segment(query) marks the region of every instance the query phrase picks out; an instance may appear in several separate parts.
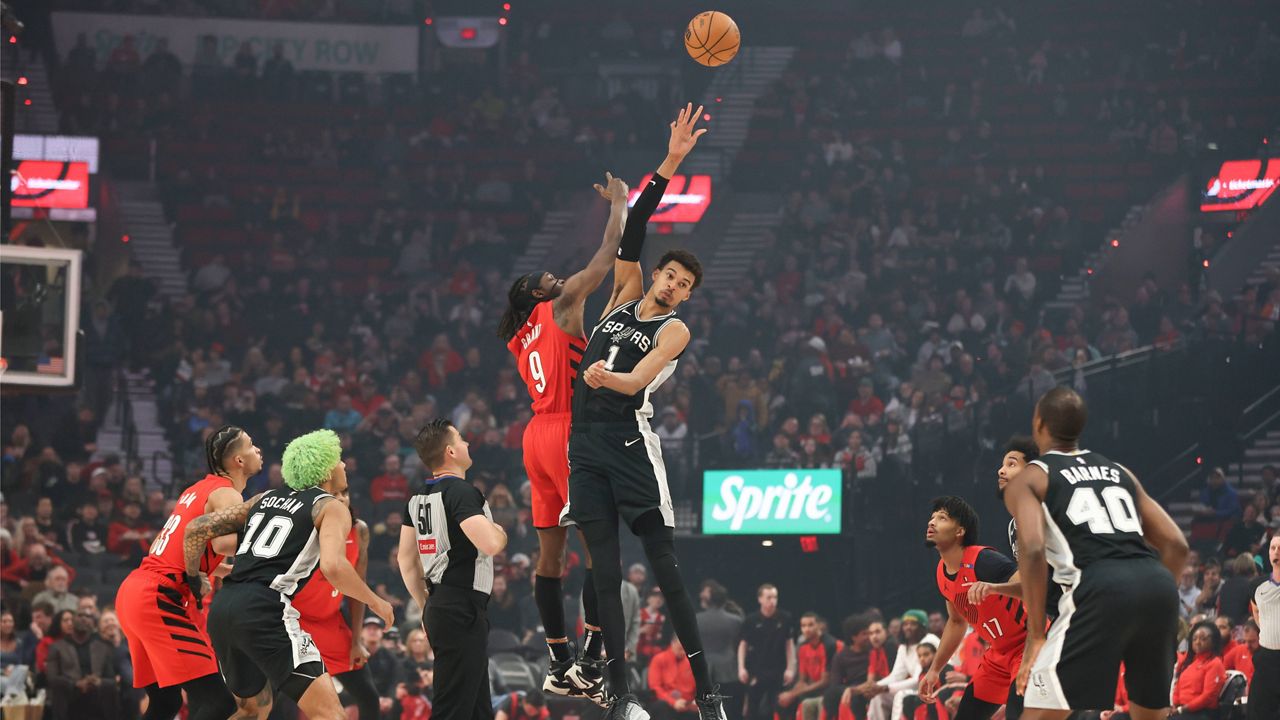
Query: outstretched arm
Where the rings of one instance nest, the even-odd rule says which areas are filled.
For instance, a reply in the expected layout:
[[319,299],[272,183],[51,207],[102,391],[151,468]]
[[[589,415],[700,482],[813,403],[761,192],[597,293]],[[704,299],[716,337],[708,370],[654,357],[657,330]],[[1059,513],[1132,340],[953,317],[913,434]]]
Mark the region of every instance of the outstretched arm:
[[1043,468],[1033,464],[1023,469],[1006,487],[1004,499],[1007,508],[1016,521],[1019,571],[1022,584],[1022,599],[1026,613],[1027,639],[1021,664],[1016,679],[1016,690],[1020,696],[1025,693],[1032,667],[1045,641],[1046,633],[1046,603],[1048,579],[1044,570],[1046,562],[1044,529],[1045,520],[1042,502],[1048,487],[1048,476]]
[[625,181],[606,172],[606,185],[595,184],[595,188],[611,205],[602,243],[585,268],[566,279],[561,294],[555,301],[554,309],[556,322],[566,333],[577,336],[583,333],[582,309],[586,298],[599,287],[612,266],[618,253],[623,232],[623,225],[627,219],[627,201],[629,189]]
[[602,314],[602,318],[618,306],[643,296],[643,277],[639,262],[649,220],[662,198],[669,180],[674,174],[685,157],[694,147],[706,128],[694,129],[704,109],[700,105],[695,112],[690,102],[680,111],[677,119],[669,125],[671,132],[668,147],[668,154],[644,189],[627,219],[614,267],[614,283],[611,297]]
[[352,525],[352,519],[348,509],[340,502],[335,499],[325,502],[317,502],[313,510],[313,517],[318,532],[320,548],[320,570],[335,589],[353,600],[362,602],[389,626],[394,625],[394,613],[389,603],[374,593],[360,576],[346,557],[345,544]]
[[252,508],[262,495],[257,495],[249,501],[204,514],[190,521],[184,530],[184,554],[185,570],[187,575],[198,575],[200,571],[200,562],[208,542],[219,536],[237,533],[242,529]]
[[1149,544],[1156,549],[1162,562],[1169,570],[1175,578],[1179,578],[1186,564],[1189,553],[1189,547],[1186,538],[1176,524],[1164,509],[1146,493],[1145,489],[1131,471],[1125,469],[1133,481],[1137,495],[1135,499],[1144,537]]

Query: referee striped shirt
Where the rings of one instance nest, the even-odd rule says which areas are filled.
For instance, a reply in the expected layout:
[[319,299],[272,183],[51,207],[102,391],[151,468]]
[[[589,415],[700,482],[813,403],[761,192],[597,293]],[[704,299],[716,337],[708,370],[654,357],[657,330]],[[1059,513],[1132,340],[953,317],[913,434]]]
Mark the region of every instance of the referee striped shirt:
[[1272,575],[1255,590],[1254,601],[1258,610],[1260,633],[1260,646],[1266,649],[1280,651],[1280,585]]

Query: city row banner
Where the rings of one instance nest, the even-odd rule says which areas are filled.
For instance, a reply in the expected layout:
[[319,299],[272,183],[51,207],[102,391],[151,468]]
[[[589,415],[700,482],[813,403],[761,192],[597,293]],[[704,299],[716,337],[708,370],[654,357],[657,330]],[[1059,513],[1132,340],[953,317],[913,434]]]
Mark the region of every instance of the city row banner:
[[101,67],[126,37],[131,35],[140,58],[145,60],[161,39],[167,40],[169,48],[184,66],[189,68],[196,58],[198,49],[211,37],[222,65],[228,67],[243,42],[249,42],[260,64],[270,57],[276,44],[282,48],[284,57],[298,70],[392,73],[417,73],[419,32],[416,26],[349,25],[314,23],[257,21],[215,18],[194,18],[73,12],[56,12],[51,15],[59,54],[64,58],[75,45],[79,35],[84,34]]
[[704,472],[703,535],[837,534],[841,532],[842,474],[839,469],[778,469],[774,470],[709,470]]

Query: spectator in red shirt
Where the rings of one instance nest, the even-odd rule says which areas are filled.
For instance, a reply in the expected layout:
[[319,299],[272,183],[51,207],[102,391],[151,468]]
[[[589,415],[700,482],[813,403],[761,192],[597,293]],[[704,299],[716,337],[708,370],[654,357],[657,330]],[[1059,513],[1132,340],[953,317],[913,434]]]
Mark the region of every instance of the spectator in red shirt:
[[662,651],[665,646],[664,637],[666,618],[662,611],[664,599],[660,589],[655,586],[648,594],[646,604],[640,611],[640,627],[636,650],[640,665],[645,664],[653,657]]
[[[1245,675],[1247,683],[1251,683],[1254,673],[1254,667],[1253,656],[1260,644],[1260,628],[1253,619],[1249,619],[1244,625],[1244,642],[1239,645],[1231,664],[1227,665],[1227,669],[1233,669]],[[1224,659],[1224,665],[1228,661]]]
[[368,417],[374,413],[387,402],[386,397],[378,393],[376,381],[370,375],[363,375],[360,379],[359,393],[351,398],[351,407],[363,417]]
[[1213,621],[1220,637],[1221,643],[1221,649],[1218,655],[1223,661],[1225,669],[1229,670],[1233,669],[1234,658],[1244,645],[1236,643],[1232,637],[1233,626],[1231,617],[1220,613]]
[[447,381],[449,376],[462,370],[464,366],[463,357],[452,348],[447,334],[441,333],[434,338],[431,348],[423,353],[419,358],[418,365],[419,370],[426,372],[428,385],[432,388],[442,387]]
[[1212,720],[1216,717],[1219,695],[1226,678],[1226,672],[1220,657],[1221,647],[1221,636],[1212,622],[1204,621],[1194,627],[1191,634],[1191,650],[1178,667],[1173,696],[1174,713],[1170,717],[1182,720]]
[[683,647],[678,638],[673,638],[668,648],[654,655],[649,665],[648,678],[649,687],[653,691],[658,703],[651,707],[655,720],[661,720],[686,716],[695,717],[699,714],[695,701],[695,683],[691,668]]
[[12,583],[22,589],[26,588],[30,582],[43,582],[48,572],[52,567],[57,566],[65,568],[74,582],[75,570],[41,543],[30,543],[23,550],[23,559],[4,566],[0,573],[0,580],[6,583]]
[[124,505],[120,516],[108,526],[108,552],[139,562],[147,553],[155,531],[144,523],[141,517],[143,509],[139,503],[131,501]]
[[864,421],[871,415],[883,416],[885,405],[874,393],[874,382],[869,378],[863,378],[859,384],[857,396],[850,402],[848,410]]
[[798,674],[795,684],[791,688],[780,693],[778,697],[779,716],[784,718],[792,716],[792,709],[805,699],[821,696],[830,681],[830,666],[837,652],[835,638],[823,635],[821,618],[815,613],[809,612],[801,616],[800,627],[802,642],[796,649]]
[[380,506],[385,503],[398,505],[407,501],[409,494],[408,478],[401,472],[401,460],[398,454],[390,454],[385,457],[383,465],[383,473],[372,480],[370,484],[370,496],[374,503]]
[[401,683],[395,689],[396,699],[400,702],[401,711],[398,720],[431,720],[431,704],[422,693],[421,681],[417,680],[410,680],[409,682]]

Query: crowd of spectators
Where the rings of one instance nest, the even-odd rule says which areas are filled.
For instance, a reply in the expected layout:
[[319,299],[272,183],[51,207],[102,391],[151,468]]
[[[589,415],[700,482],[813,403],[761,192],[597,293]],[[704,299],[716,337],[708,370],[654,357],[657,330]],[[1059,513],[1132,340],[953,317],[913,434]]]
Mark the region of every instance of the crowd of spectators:
[[[177,478],[149,477],[139,465],[97,449],[93,435],[111,399],[100,382],[51,434],[6,418],[0,540],[4,604],[0,626],[5,688],[21,687],[20,666],[65,702],[53,717],[130,717],[138,708],[109,591],[145,551],[182,485],[204,473],[202,440],[224,421],[247,427],[268,460],[249,492],[281,486],[280,457],[289,438],[319,426],[341,434],[356,513],[371,524],[370,583],[398,608],[399,627],[367,622],[362,633],[388,717],[418,718],[430,694],[431,650],[403,593],[394,557],[402,504],[424,471],[409,441],[427,418],[448,415],[472,444],[473,477],[511,538],[489,606],[493,625],[521,647],[538,647],[540,630],[530,588],[537,547],[519,443],[530,414],[520,379],[492,334],[509,286],[509,263],[579,166],[602,172],[621,148],[642,147],[653,135],[631,97],[613,99],[585,119],[538,70],[542,49],[531,36],[511,55],[511,89],[464,93],[460,84],[429,77],[412,100],[413,122],[364,127],[361,112],[410,95],[381,95],[362,79],[294,71],[283,57],[177,58],[162,44],[144,59],[128,41],[101,68],[85,42],[68,49],[59,80],[64,129],[116,138],[159,135],[183,144],[235,133],[246,155],[224,161],[350,172],[377,168],[376,191],[361,214],[342,213],[285,181],[239,194],[216,162],[163,175],[162,195],[180,239],[189,225],[183,207],[212,208],[262,244],[186,247],[191,292],[162,302],[137,263],[94,305],[88,343],[103,368],[127,364],[150,374],[174,452]],[[661,437],[677,500],[690,500],[702,467],[837,467],[850,488],[890,496],[901,484],[938,485],[968,469],[977,451],[1025,425],[1029,403],[1056,382],[1054,373],[1137,347],[1208,338],[1262,342],[1280,320],[1280,276],[1231,298],[1201,292],[1197,276],[1163,282],[1150,275],[1127,297],[1108,298],[1058,314],[1043,312],[1061,272],[1071,272],[1100,239],[1075,219],[1061,179],[1006,157],[990,87],[1017,85],[1057,117],[1089,117],[1098,138],[1139,159],[1161,163],[1195,149],[1211,113],[1177,91],[1177,78],[1217,65],[1212,51],[1188,49],[1185,36],[1155,37],[1159,51],[1108,66],[1081,48],[1023,41],[1014,14],[970,15],[956,32],[994,48],[969,85],[929,81],[920,49],[888,27],[851,38],[845,66],[822,69],[802,63],[760,100],[753,124],[802,131],[797,161],[770,179],[785,188],[780,225],[741,283],[722,295],[700,291],[684,313],[696,340],[658,399]],[[786,614],[763,587],[749,620],[714,580],[701,587],[708,655],[725,684],[778,675],[778,706],[800,709],[883,702],[884,689],[918,674],[942,615],[889,617],[873,609],[836,621]],[[1253,557],[1280,525],[1280,490],[1272,470],[1262,490],[1244,498],[1216,475],[1205,490],[1200,557],[1180,580],[1186,620],[1216,619],[1223,669],[1243,669],[1238,648],[1256,640],[1239,600],[1258,574]],[[655,699],[677,717],[688,708],[687,666],[641,564],[628,574],[628,646]],[[950,125],[940,162],[967,174],[957,193],[939,192],[928,164],[876,130],[877,110],[916,107]],[[218,5],[217,14],[315,18],[394,21],[410,4],[330,2]],[[219,103],[324,100],[346,109],[332,123],[243,129]],[[559,162],[524,161],[517,177],[406,157],[480,146],[519,153],[548,149]],[[1113,91],[1087,107],[1061,85],[1080,80],[1108,80]],[[1216,640],[1192,637],[1192,675],[1215,671],[1202,651]],[[543,708],[535,695],[504,697],[509,717]],[[973,647],[956,660],[952,684],[972,673]],[[91,644],[92,673],[64,660]],[[581,557],[569,562],[569,598],[581,584]],[[1273,41],[1261,31],[1253,55],[1269,58]],[[120,11],[150,12],[154,2],[118,3]],[[528,228],[503,227],[502,213],[518,213]],[[187,2],[177,14],[205,14],[207,3]],[[1175,88],[1143,96],[1147,84]]]

